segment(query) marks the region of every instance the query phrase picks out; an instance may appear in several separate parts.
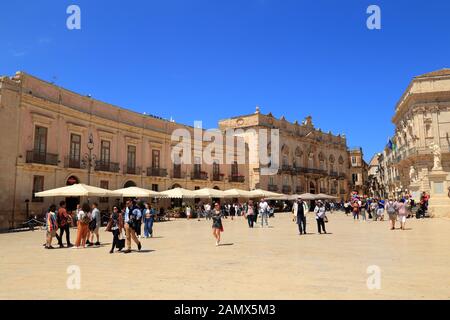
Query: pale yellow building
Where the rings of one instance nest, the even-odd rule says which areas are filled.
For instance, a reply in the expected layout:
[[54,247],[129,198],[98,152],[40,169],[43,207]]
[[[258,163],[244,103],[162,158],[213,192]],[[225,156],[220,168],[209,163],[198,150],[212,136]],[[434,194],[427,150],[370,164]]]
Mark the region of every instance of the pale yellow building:
[[[248,189],[248,166],[244,163],[227,163],[218,157],[214,164],[206,164],[201,157],[198,163],[193,150],[193,164],[174,165],[171,158],[171,149],[175,143],[171,139],[172,132],[176,129],[187,129],[194,137],[193,128],[159,118],[126,110],[67,90],[19,71],[14,77],[0,77],[0,167],[0,229],[18,226],[30,216],[41,215],[50,204],[61,199],[49,199],[35,198],[33,193],[75,183],[86,183],[112,190],[134,185],[159,191],[179,186],[190,189],[209,187],[223,190],[233,188]],[[116,203],[117,199],[100,199],[100,208],[105,209]],[[81,199],[67,198],[68,206],[72,207]],[[88,161],[90,153],[92,161]]]
[[[251,139],[259,140],[258,136],[263,130],[268,130],[267,136],[270,137],[271,130],[277,129],[279,133],[279,169],[274,175],[260,174],[263,168],[261,159],[257,158],[253,163],[250,159],[248,176],[251,189],[260,188],[286,194],[299,194],[308,192],[313,194],[324,193],[333,195],[341,199],[346,199],[349,191],[349,159],[347,151],[346,139],[344,135],[334,135],[330,132],[324,132],[314,127],[311,117],[307,117],[303,123],[290,123],[283,117],[277,119],[271,114],[262,114],[258,106],[255,113],[222,120],[218,124],[221,130],[234,129],[241,129],[247,132],[255,131],[246,135],[247,143]],[[267,153],[270,154],[271,148],[271,142],[268,137],[268,145],[256,145],[255,154],[259,157],[261,148],[268,148]]]
[[382,166],[386,169],[387,191],[392,196],[397,196],[406,193],[411,193],[418,200],[422,191],[430,193],[430,214],[437,216],[450,216],[450,96],[450,69],[443,69],[415,77],[411,82],[396,106],[395,114],[392,120],[396,127],[395,134],[392,140],[396,146],[393,150],[385,148]]

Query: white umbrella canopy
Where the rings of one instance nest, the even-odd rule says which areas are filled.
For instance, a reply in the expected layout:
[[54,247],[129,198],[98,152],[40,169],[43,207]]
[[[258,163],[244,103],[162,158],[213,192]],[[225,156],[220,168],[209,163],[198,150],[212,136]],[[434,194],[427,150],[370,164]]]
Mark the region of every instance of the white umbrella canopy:
[[316,195],[309,193],[305,193],[297,196],[299,197],[297,198],[301,198],[303,200],[316,200]]
[[175,188],[173,189],[160,192],[159,193],[156,197],[161,198],[197,198],[197,196],[193,191],[182,188]]
[[250,191],[251,196],[255,198],[278,198],[283,196],[285,195],[281,194],[264,190],[260,189],[258,189]]
[[252,198],[253,196],[250,191],[239,189],[234,188],[234,189],[225,190],[224,192],[227,196],[235,198]]
[[315,200],[333,200],[338,198],[333,196],[332,196],[321,193],[316,195],[315,196]]
[[138,197],[146,198],[155,197],[159,195],[159,192],[154,191],[141,188],[137,187],[129,187],[127,188],[119,189],[111,192],[118,196],[125,197]]
[[204,188],[197,190],[193,191],[195,194],[197,198],[220,198],[231,197],[224,192],[225,191],[209,188]]
[[74,184],[74,185],[48,190],[41,192],[35,194],[36,197],[83,197],[81,196],[88,197],[96,197],[94,196],[103,197],[111,197],[117,195],[108,190],[104,189],[83,184]]

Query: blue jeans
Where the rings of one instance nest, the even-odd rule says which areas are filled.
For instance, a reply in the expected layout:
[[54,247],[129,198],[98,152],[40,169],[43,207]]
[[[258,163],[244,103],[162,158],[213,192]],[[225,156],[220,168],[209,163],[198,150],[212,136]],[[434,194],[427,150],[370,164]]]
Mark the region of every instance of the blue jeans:
[[266,226],[268,226],[269,213],[266,211],[262,212],[261,213],[261,227],[263,227],[265,221]]
[[152,236],[153,234],[153,224],[154,220],[153,218],[149,218],[149,219],[144,218],[144,236],[147,237]]

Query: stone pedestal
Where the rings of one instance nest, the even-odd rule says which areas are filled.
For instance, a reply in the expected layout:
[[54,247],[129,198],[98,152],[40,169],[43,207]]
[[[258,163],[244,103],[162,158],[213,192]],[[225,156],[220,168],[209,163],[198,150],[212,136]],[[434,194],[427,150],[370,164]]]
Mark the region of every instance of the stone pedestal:
[[433,169],[430,173],[428,177],[430,182],[430,193],[429,208],[429,212],[432,217],[450,217],[450,198],[448,195],[450,184],[449,174],[445,171],[441,170],[435,170]]

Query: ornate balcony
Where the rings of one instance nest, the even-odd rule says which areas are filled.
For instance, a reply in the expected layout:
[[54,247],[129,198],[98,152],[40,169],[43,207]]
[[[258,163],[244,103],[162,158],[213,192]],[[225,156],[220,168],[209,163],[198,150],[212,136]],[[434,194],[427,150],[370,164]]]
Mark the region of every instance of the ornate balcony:
[[131,166],[125,165],[123,169],[123,173],[125,174],[134,175],[141,175],[142,173],[141,167]]
[[30,150],[32,151],[27,151],[26,156],[26,163],[33,163],[49,165],[57,166],[58,164],[58,154],[43,153],[36,150]]
[[102,161],[101,160],[95,162],[95,171],[101,171],[108,172],[117,173],[120,171],[120,167],[119,163]]
[[326,188],[320,188],[320,193],[325,193],[325,195],[328,191],[328,189]]
[[331,171],[329,175],[332,177],[337,177],[335,178],[339,177],[339,176],[338,172],[334,171]]
[[147,170],[147,176],[152,177],[166,177],[167,175],[167,169],[160,168],[148,167]]
[[64,167],[66,168],[70,168],[81,169],[86,167],[83,164],[81,159],[79,157],[78,159],[68,156],[66,156],[64,160]]
[[241,175],[230,175],[229,178],[229,182],[231,182],[244,183],[245,181],[245,176]]
[[277,192],[278,190],[278,186],[276,185],[268,185],[268,191]]
[[208,180],[208,174],[207,172],[193,171],[191,174],[191,179],[194,180]]
[[300,194],[304,193],[305,190],[303,186],[297,186],[296,189],[296,193]]
[[223,181],[224,179],[224,174],[218,173],[220,174],[213,174],[212,179],[212,181]]

